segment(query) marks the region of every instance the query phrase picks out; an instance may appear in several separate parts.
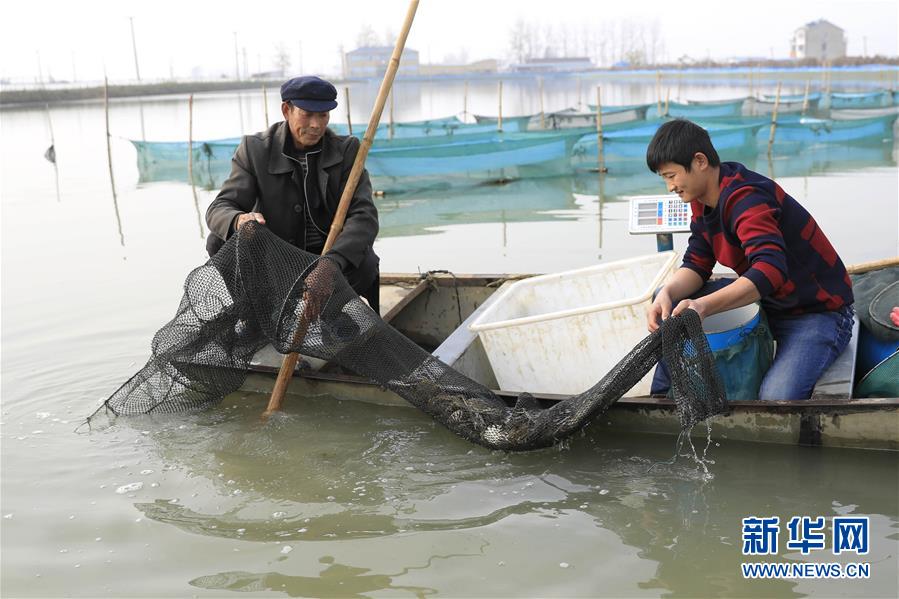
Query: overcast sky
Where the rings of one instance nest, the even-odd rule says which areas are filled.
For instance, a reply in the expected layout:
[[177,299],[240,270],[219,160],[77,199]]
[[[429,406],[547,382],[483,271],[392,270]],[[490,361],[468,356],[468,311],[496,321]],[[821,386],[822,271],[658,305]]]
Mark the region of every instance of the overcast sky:
[[[340,73],[339,48],[352,49],[363,27],[370,26],[379,37],[399,30],[408,6],[408,0],[253,1],[121,0],[115,2],[56,0],[6,2],[0,28],[0,77],[16,80],[37,80],[39,64],[45,78],[91,80],[101,78],[105,68],[111,80],[120,81],[136,78],[129,18],[133,17],[141,79],[188,76],[192,73],[235,73],[235,31],[240,61],[252,71],[272,69],[278,42],[284,45],[291,58],[291,72]],[[873,54],[898,55],[899,3],[895,0],[756,0],[746,3],[699,0],[634,0],[627,2],[572,0],[421,0],[407,46],[419,50],[421,62],[440,62],[452,57],[510,59],[509,31],[518,18],[541,27],[552,26],[557,31],[577,32],[588,26],[600,31],[609,23],[631,22],[642,27],[656,26],[664,46],[664,56],[671,61],[685,54],[696,58],[757,57],[787,58],[792,31],[809,21],[824,18],[846,30],[849,55]]]

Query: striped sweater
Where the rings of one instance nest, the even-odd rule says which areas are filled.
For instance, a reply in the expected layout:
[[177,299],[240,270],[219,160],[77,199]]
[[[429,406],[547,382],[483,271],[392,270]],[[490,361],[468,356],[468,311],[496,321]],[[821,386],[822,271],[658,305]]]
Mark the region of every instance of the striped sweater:
[[717,206],[713,210],[696,201],[692,202],[691,236],[684,257],[683,267],[692,269],[705,280],[709,278],[716,261],[752,281],[758,289],[765,310],[783,314],[798,314],[835,310],[854,302],[850,279],[844,265],[829,241],[814,219],[800,204],[773,181],[734,162],[722,162],[720,166],[719,183],[720,194]]

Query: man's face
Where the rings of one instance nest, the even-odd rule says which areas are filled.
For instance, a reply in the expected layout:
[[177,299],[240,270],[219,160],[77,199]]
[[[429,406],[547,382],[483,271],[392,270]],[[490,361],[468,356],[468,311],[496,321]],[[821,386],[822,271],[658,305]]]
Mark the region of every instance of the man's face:
[[295,142],[298,147],[311,147],[318,143],[323,136],[329,122],[330,112],[310,112],[284,101],[282,105],[282,113]]
[[689,172],[682,166],[675,163],[665,163],[660,166],[658,173],[665,183],[668,191],[676,194],[686,203],[699,200],[707,190],[707,183],[703,166],[708,164],[704,155],[698,154],[694,159]]

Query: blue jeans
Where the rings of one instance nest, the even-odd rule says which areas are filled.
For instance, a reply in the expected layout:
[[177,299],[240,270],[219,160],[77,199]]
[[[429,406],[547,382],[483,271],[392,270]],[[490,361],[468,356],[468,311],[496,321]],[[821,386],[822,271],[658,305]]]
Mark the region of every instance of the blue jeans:
[[[765,312],[776,344],[776,349],[773,363],[763,379],[759,393],[759,400],[800,400],[809,399],[817,381],[848,345],[851,338],[854,319],[854,307],[847,306],[835,311],[788,316]],[[651,390],[651,394],[665,394],[670,386],[670,378],[664,364],[660,362],[654,375]],[[701,297],[722,288],[735,279],[726,279],[708,283],[690,298]]]

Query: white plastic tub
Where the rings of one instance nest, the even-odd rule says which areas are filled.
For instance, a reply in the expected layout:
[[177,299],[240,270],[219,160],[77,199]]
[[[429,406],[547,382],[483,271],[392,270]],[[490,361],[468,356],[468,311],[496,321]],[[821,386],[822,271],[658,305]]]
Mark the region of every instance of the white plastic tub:
[[[565,272],[538,276],[516,282],[469,326],[478,334],[502,390],[565,394],[578,394],[592,387],[640,341],[647,335],[646,314],[653,293],[677,267],[677,253],[670,251]],[[651,372],[625,395],[648,395],[652,376]]]

